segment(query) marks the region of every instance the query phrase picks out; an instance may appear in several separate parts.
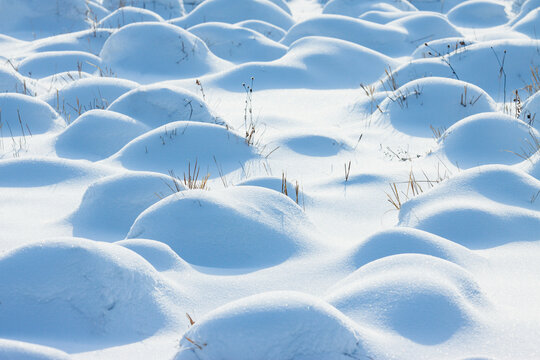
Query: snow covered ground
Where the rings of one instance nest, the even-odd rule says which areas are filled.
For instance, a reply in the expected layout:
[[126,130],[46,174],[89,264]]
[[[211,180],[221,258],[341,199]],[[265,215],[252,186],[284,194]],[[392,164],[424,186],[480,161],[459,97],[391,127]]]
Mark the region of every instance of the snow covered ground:
[[0,359],[71,360],[104,359],[230,360],[461,359],[540,359],[540,173],[540,61],[540,0],[37,0],[0,1]]

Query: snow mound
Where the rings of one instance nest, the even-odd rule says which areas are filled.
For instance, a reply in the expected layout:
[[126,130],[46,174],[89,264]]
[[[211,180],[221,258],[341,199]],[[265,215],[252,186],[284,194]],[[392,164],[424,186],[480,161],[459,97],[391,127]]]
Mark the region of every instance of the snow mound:
[[96,71],[101,64],[101,59],[91,53],[79,51],[47,51],[28,56],[18,64],[18,71],[23,75],[34,78],[44,78],[56,74],[69,71],[76,73],[83,72],[92,73]]
[[389,26],[381,25],[367,21],[339,15],[319,15],[296,24],[290,28],[286,35],[280,42],[288,46],[298,39],[310,36],[322,36],[336,38],[352,42],[390,56],[403,55],[408,55],[412,50],[412,46],[407,44],[407,32],[401,28]]
[[161,292],[164,288],[157,272],[143,259],[135,253],[120,246],[81,239],[68,238],[29,244],[0,255],[0,273],[9,275],[0,278],[0,291],[3,295],[0,311],[1,327],[0,336],[25,341],[30,341],[70,349],[79,347],[85,349],[103,346],[97,343],[121,344],[141,340],[151,335],[167,324],[161,304]]
[[534,138],[538,138],[540,134],[536,130],[520,120],[505,114],[491,112],[472,115],[461,120],[449,128],[441,137],[440,149],[452,163],[457,163],[460,168],[467,168],[487,164],[515,164],[535,153]]
[[417,47],[417,48],[411,55],[412,59],[433,58],[442,56],[447,55],[455,51],[459,52],[461,51],[465,51],[467,46],[476,43],[476,41],[467,39],[460,37],[453,37],[451,38],[445,38],[427,42]]
[[143,8],[139,8],[130,6],[126,6],[118,9],[114,11],[99,22],[96,26],[103,28],[120,28],[124,26],[132,23],[143,22],[160,22],[165,20],[160,16],[154,12]]
[[45,186],[55,184],[76,178],[83,177],[96,172],[88,165],[76,161],[60,159],[38,158],[24,157],[26,158],[2,160],[0,163],[0,186],[5,187],[34,187]]
[[241,84],[251,77],[255,78],[256,89],[296,88],[328,89],[333,88],[358,88],[358,83],[370,83],[375,81],[383,74],[386,67],[396,63],[393,59],[368,48],[344,40],[322,37],[310,36],[298,40],[291,45],[288,52],[281,58],[272,62],[244,64],[215,76],[211,81],[220,87],[234,91],[241,89]]
[[419,344],[428,345],[442,344],[461,331],[478,323],[479,314],[488,303],[471,274],[456,264],[432,256],[416,254],[402,254],[383,258],[367,264],[338,283],[331,294],[326,297],[327,301],[359,324],[371,324],[398,334]]
[[179,0],[103,0],[102,3],[104,7],[111,11],[121,8],[125,6],[140,8],[149,10],[159,15],[165,19],[169,19],[178,17],[184,15],[183,1]]
[[29,46],[27,50],[32,50],[33,53],[56,51],[76,51],[87,52],[97,56],[106,40],[115,30],[102,28],[93,28],[73,33],[57,35],[43,39],[36,40],[28,44]]
[[[433,76],[456,78],[477,85],[485,91],[496,101],[510,103],[513,98],[515,89],[519,90],[532,83],[531,64],[540,63],[540,54],[536,42],[524,39],[502,39],[475,43],[444,56],[431,59],[422,59],[414,60],[401,66],[394,71],[394,76],[399,83],[405,83],[422,77]],[[501,67],[502,63],[504,71],[501,75]],[[479,68],[477,64],[483,64]]]
[[201,39],[202,39],[213,53],[223,59],[236,63],[241,63],[253,61],[271,61],[279,58],[287,52],[287,47],[273,41],[258,32],[235,25],[212,22],[197,25],[187,30]]
[[206,22],[220,22],[233,24],[241,21],[250,20],[259,20],[264,21],[283,29],[289,29],[294,23],[293,17],[273,2],[268,0],[205,0],[202,4],[198,6],[191,12],[185,16],[171,21],[175,25],[187,28]]
[[536,8],[529,13],[513,25],[512,29],[528,36],[532,39],[538,40],[538,28],[540,28],[540,8]]
[[289,258],[310,249],[314,246],[313,225],[295,202],[278,192],[259,187],[242,186],[219,190],[192,190],[176,195],[172,195],[147,209],[136,219],[127,238],[146,238],[161,241],[167,244],[185,260],[191,264],[208,267],[223,268],[255,268],[272,266],[285,261]]
[[189,166],[194,172],[195,161],[201,171],[199,179],[202,179],[208,172],[213,177],[217,177],[221,171],[224,174],[239,168],[241,163],[253,159],[257,156],[255,148],[247,144],[244,138],[228,130],[223,126],[187,121],[179,121],[167,124],[139,136],[129,143],[111,158],[114,162],[118,162],[127,169],[153,171],[166,174],[172,171],[181,176],[189,172]]
[[445,16],[440,14],[428,12],[416,13],[412,12],[411,15],[397,19],[388,23],[387,26],[401,27],[407,31],[409,36],[408,38],[409,42],[416,46],[426,42],[449,37],[458,37],[462,36],[460,32],[451,24],[450,24]]
[[[514,89],[521,89],[527,84],[531,83],[531,64],[540,63],[540,54],[536,43],[529,40],[513,39],[509,40],[496,40],[478,43],[468,46],[464,52],[453,53],[445,57],[454,68],[460,79],[477,85],[490,94],[495,100],[500,102],[504,101],[504,81],[506,77],[506,101],[510,103]],[[504,72],[507,77],[499,76],[504,59]],[[474,66],[481,63],[482,67]]]
[[260,33],[270,39],[274,41],[279,41],[285,36],[286,32],[282,29],[276,26],[264,21],[258,20],[247,20],[236,23],[236,25],[259,32]]
[[513,9],[517,12],[519,9],[519,13],[510,21],[510,24],[514,24],[518,22],[525,17],[530,13],[534,13],[534,10],[540,7],[540,0],[527,0],[520,4],[518,3],[520,2],[514,2],[514,7],[517,7],[517,9]]
[[454,7],[459,4],[465,0],[433,0],[429,1],[423,0],[410,0],[410,3],[415,6],[418,10],[423,11],[431,11],[435,12],[446,13]]
[[129,239],[115,242],[115,244],[125,247],[138,254],[150,263],[156,270],[161,272],[169,270],[180,271],[190,268],[190,266],[182,259],[167,245],[161,242],[152,240],[142,239]]
[[183,78],[196,77],[211,72],[219,71],[229,66],[228,63],[212,54],[204,43],[198,38],[180,27],[165,23],[147,22],[145,23],[135,23],[124,26],[108,38],[103,47],[100,54],[103,63],[121,77],[144,83],[174,78]]
[[[123,174],[110,176],[99,180],[89,186],[85,193],[77,210],[67,219],[73,224],[73,235],[91,238],[102,238],[106,240],[121,240],[126,236],[133,222],[141,212],[172,192],[171,187],[176,189],[173,180],[169,177],[161,174],[142,172],[129,172]],[[184,189],[184,185],[178,184],[180,190]]]
[[70,360],[71,358],[68,354],[59,350],[53,348],[12,340],[0,339],[0,358],[8,360]]
[[41,134],[59,127],[64,121],[54,110],[51,106],[39,99],[31,96],[13,93],[4,93],[0,95],[0,106],[1,112],[0,125],[0,137],[23,136],[27,136],[37,134]]
[[41,38],[61,33],[72,32],[88,28],[86,21],[86,14],[87,8],[85,0],[0,0],[0,33],[28,40],[32,40],[36,37]]
[[[25,93],[25,81],[24,77],[17,72],[10,68],[6,67],[0,66],[0,93],[6,92]],[[30,93],[30,89],[26,89],[26,93],[28,94]]]
[[410,135],[424,137],[433,137],[433,129],[443,132],[450,126],[469,115],[496,110],[496,104],[489,95],[477,86],[459,80],[435,77],[428,77],[409,82],[391,93],[380,105],[383,113],[377,112],[376,119],[382,123],[390,123],[396,130]]
[[458,26],[472,28],[484,28],[502,25],[510,21],[506,12],[504,3],[488,0],[468,0],[470,1],[465,1],[453,8],[447,15],[448,19],[454,24]]
[[130,117],[116,112],[104,110],[89,110],[79,117],[64,130],[59,134],[55,144],[55,148],[58,155],[63,158],[82,159],[93,161],[101,160],[114,154],[130,141],[140,135],[150,130],[149,127]]
[[298,183],[294,183],[288,180],[284,181],[284,179],[279,177],[265,176],[263,177],[257,177],[246,180],[235,185],[238,186],[256,186],[269,189],[285,194],[285,189],[287,195],[293,200],[302,205],[306,195],[299,190],[298,197],[298,202],[296,199],[296,188],[295,188]]
[[473,168],[462,172],[427,192],[411,199],[403,204],[399,214],[399,225],[409,227],[413,227],[441,236],[472,249],[490,248],[512,242],[538,240],[538,229],[540,225],[540,204],[531,200],[540,190],[540,182],[526,173],[504,165],[490,165]]
[[92,109],[104,109],[117,98],[128,91],[133,89],[139,85],[132,81],[106,77],[93,77],[89,78],[78,79],[67,85],[56,92],[49,93],[41,98],[59,112],[63,114],[65,118],[73,120],[85,112]]
[[349,251],[351,260],[355,267],[359,268],[366,264],[384,257],[400,254],[411,253],[428,255],[446,260],[461,265],[478,262],[479,258],[466,248],[446,239],[427,232],[411,228],[403,227],[397,227],[381,231],[371,236],[361,242]]
[[141,86],[126,93],[112,103],[107,110],[118,112],[124,114],[133,118],[152,128],[155,128],[176,121],[192,121],[214,123],[218,120],[212,114],[203,100],[198,96],[186,90],[175,86],[158,84]]
[[364,13],[360,16],[358,18],[362,20],[368,21],[379,24],[386,24],[392,21],[408,15],[408,12],[394,11],[390,12],[386,11],[375,10],[371,10]]
[[[365,357],[365,352],[362,346],[362,339],[353,323],[339,311],[323,301],[310,295],[293,292],[271,292],[252,296],[232,302],[212,311],[188,330],[181,341],[181,348],[175,360],[200,359],[223,359],[250,360],[317,359],[340,360]],[[194,343],[200,346],[195,348]]]
[[348,16],[356,18],[360,16],[367,11],[376,10],[386,11],[390,12],[395,11],[413,11],[417,10],[411,3],[406,0],[401,0],[397,1],[393,0],[367,0],[363,1],[349,0],[331,0],[323,7],[323,13],[328,14],[335,14]]

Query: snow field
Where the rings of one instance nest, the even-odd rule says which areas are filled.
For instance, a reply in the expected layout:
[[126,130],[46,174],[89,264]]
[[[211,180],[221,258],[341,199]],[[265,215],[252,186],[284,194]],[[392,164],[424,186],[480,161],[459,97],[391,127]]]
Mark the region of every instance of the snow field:
[[422,0],[182,0],[0,1],[0,353],[0,359],[157,359],[184,360],[207,359],[535,359],[539,357],[540,291],[535,284],[540,274],[540,177],[538,39],[540,0]]

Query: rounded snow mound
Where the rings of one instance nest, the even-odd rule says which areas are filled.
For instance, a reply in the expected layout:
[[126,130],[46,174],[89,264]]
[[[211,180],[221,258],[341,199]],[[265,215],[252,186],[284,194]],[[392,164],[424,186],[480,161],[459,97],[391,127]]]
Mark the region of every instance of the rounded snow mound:
[[[527,39],[503,39],[479,42],[469,45],[464,48],[438,58],[414,60],[399,67],[393,73],[396,81],[400,84],[424,77],[435,76],[455,78],[477,85],[489,94],[495,101],[508,104],[514,97],[515,89],[522,89],[533,82],[531,78],[531,64],[540,63],[540,53],[535,43]],[[499,76],[503,64],[503,75]],[[522,97],[525,92],[520,92]],[[477,64],[483,64],[479,68]]]
[[[168,196],[176,187],[171,177],[159,174],[143,172],[129,172],[119,175],[113,175],[99,180],[88,187],[77,210],[73,213],[69,219],[73,226],[73,235],[91,238],[99,237],[108,240],[119,240],[125,238],[133,222],[141,212],[164,197]],[[179,191],[185,189],[182,184],[176,183]]]
[[0,358],[8,360],[68,360],[72,359],[68,354],[62,351],[49,347],[42,346],[30,343],[4,339],[0,339]]
[[173,122],[148,132],[134,139],[118,152],[110,158],[114,162],[118,162],[127,169],[160,172],[166,174],[172,171],[181,176],[190,172],[194,175],[196,165],[200,169],[199,180],[203,178],[208,174],[213,178],[239,168],[241,163],[257,157],[255,148],[247,144],[244,138],[222,126],[188,121]]
[[[25,81],[24,77],[14,70],[8,67],[0,66],[0,93],[6,92],[25,93]],[[26,93],[30,95],[30,89],[26,89]]]
[[468,0],[470,1],[465,1],[451,9],[451,10],[447,15],[448,19],[454,24],[461,27],[476,28],[486,28],[505,24],[510,20],[506,12],[504,3],[488,0]]
[[364,13],[360,16],[358,18],[362,20],[373,22],[379,24],[386,24],[392,21],[408,15],[408,12],[402,12],[392,11],[392,12],[377,10],[371,10]]
[[0,0],[0,33],[28,40],[33,40],[36,38],[42,38],[57,34],[77,31],[87,29],[86,16],[87,8],[85,0],[20,0],[16,1],[6,0]]
[[190,268],[189,264],[182,259],[167,245],[161,242],[152,240],[142,239],[129,239],[115,242],[116,245],[119,245],[129,249],[135,252],[141,256],[147,261],[158,271],[168,271],[166,270],[182,271]]
[[166,315],[162,310],[160,290],[163,286],[158,273],[143,258],[131,251],[120,246],[75,238],[69,238],[29,244],[0,255],[0,273],[10,275],[0,277],[0,291],[3,295],[0,311],[1,328],[0,336],[24,341],[37,339],[44,344],[76,344],[83,348],[102,347],[103,342],[113,345],[139,341],[151,335],[167,324]]
[[359,269],[337,284],[326,300],[359,324],[370,324],[400,335],[418,344],[433,345],[444,343],[465,328],[476,325],[479,313],[489,303],[470,274],[460,266],[432,256],[416,254],[402,254],[383,258],[370,263]]
[[366,264],[384,257],[400,254],[411,253],[428,255],[446,260],[460,265],[477,262],[479,258],[466,248],[453,242],[433,234],[423,231],[411,228],[403,227],[397,227],[382,231],[368,237],[349,251],[349,256],[354,266],[358,268]]
[[408,35],[406,31],[400,28],[396,27],[381,25],[367,21],[339,15],[320,15],[300,22],[291,27],[285,36],[281,41],[281,43],[288,46],[298,39],[310,36],[322,36],[336,38],[352,42],[382,53],[393,56],[398,55],[408,55],[412,50],[411,46],[407,44]]
[[180,343],[181,349],[174,360],[200,359],[205,360],[224,358],[243,360],[323,359],[337,359],[360,358],[365,356],[361,338],[354,323],[333,307],[321,300],[309,295],[293,292],[270,292],[244,298],[225,305],[210,312],[187,331]]
[[410,0],[410,3],[415,6],[418,10],[423,11],[431,11],[435,12],[446,13],[454,7],[459,4],[465,0],[434,0],[430,1],[420,0]]
[[222,70],[228,67],[228,63],[212,54],[202,40],[179,27],[165,23],[147,22],[126,25],[110,36],[104,44],[100,54],[103,63],[121,77],[144,83],[152,82],[162,79],[197,77],[208,73]]
[[[498,102],[510,102],[516,89],[521,89],[526,85],[531,83],[531,64],[540,63],[540,54],[536,43],[526,39],[505,39],[480,42],[469,46],[463,51],[455,52],[446,56],[447,61],[453,66],[460,79],[474,84],[480,87],[488,93]],[[501,64],[504,64],[504,78],[497,76],[501,70]],[[505,95],[504,80],[506,80],[506,99]],[[475,66],[482,63],[481,67]]]
[[298,182],[294,183],[293,182],[279,177],[265,176],[263,177],[257,177],[246,180],[235,185],[238,186],[256,186],[273,190],[279,192],[288,196],[293,200],[299,204],[303,204],[306,197],[304,193],[299,189],[298,196],[296,193],[296,186],[298,186]]
[[467,168],[487,164],[504,164],[508,165],[517,163],[531,156],[536,150],[535,141],[540,135],[536,130],[520,120],[505,114],[491,112],[472,115],[461,120],[452,126],[442,135],[440,149],[452,163],[457,163],[460,168]]
[[0,161],[0,186],[5,187],[33,187],[46,186],[89,175],[95,173],[93,169],[89,166],[75,161],[62,159],[40,158],[36,158],[24,157],[26,158],[9,159]]
[[274,25],[264,21],[258,20],[247,20],[236,23],[236,25],[259,32],[261,34],[274,41],[279,41],[285,36],[286,32],[282,29]]
[[152,128],[155,128],[171,122],[184,120],[215,123],[216,119],[211,113],[206,104],[200,97],[188,91],[178,87],[167,85],[156,84],[154,85],[141,86],[130,91],[121,96],[110,105],[107,110],[118,112],[131,117]]
[[411,15],[397,19],[388,23],[387,26],[401,27],[408,32],[408,39],[413,45],[417,46],[427,41],[431,41],[444,38],[455,37],[459,37],[463,35],[451,24],[450,24],[445,16],[440,14],[429,12],[412,12]]
[[504,165],[488,165],[463,171],[427,192],[409,200],[402,205],[399,215],[399,222],[401,226],[413,227],[441,236],[472,249],[490,248],[512,242],[538,240],[538,229],[540,225],[540,203],[531,200],[540,190],[540,182],[526,173]]
[[328,14],[335,14],[348,16],[356,18],[369,11],[378,10],[391,12],[398,11],[414,11],[418,10],[408,1],[404,0],[397,1],[393,0],[366,0],[362,1],[348,0],[331,0],[323,7],[323,13]]
[[56,92],[52,92],[41,98],[68,119],[74,120],[80,115],[89,110],[96,109],[105,109],[117,98],[128,91],[135,88],[139,85],[132,81],[114,78],[104,77],[93,77],[87,78],[79,79],[63,87]]
[[206,22],[220,22],[233,24],[241,21],[250,20],[259,20],[264,21],[283,29],[288,29],[294,24],[294,20],[289,13],[272,1],[266,0],[205,0],[191,12],[182,18],[172,20],[171,23],[184,28],[188,28]]
[[538,0],[526,0],[520,4],[517,2],[515,2],[512,10],[519,13],[510,21],[510,24],[514,24],[518,22],[528,15],[528,14],[536,12],[534,10],[540,7],[540,1]]
[[219,190],[193,190],[170,196],[147,209],[136,219],[127,238],[146,238],[161,241],[167,244],[186,261],[194,265],[219,268],[255,268],[272,266],[285,261],[289,258],[314,247],[313,225],[296,203],[289,198],[277,192],[259,187],[242,186]]
[[179,0],[108,0],[103,0],[102,4],[107,10],[113,11],[126,6],[145,9],[157,14],[164,19],[169,19],[178,17],[184,15],[183,1]]
[[13,93],[4,93],[0,95],[0,107],[1,111],[0,128],[0,137],[23,136],[27,136],[45,133],[58,127],[65,122],[50,105],[39,99],[31,96]]
[[496,110],[496,104],[487,93],[475,85],[461,81],[452,79],[435,77],[426,77],[407,83],[396,90],[390,92],[388,96],[381,104],[382,113],[377,113],[377,120],[384,124],[389,122],[396,130],[413,136],[428,137],[434,136],[434,132],[441,133],[458,121],[470,115]]
[[140,8],[131,6],[126,6],[118,9],[114,11],[99,22],[97,26],[101,28],[120,28],[124,26],[132,23],[145,22],[160,22],[165,20],[160,16],[154,12],[147,9]]
[[116,112],[105,110],[89,110],[79,117],[58,135],[55,145],[56,152],[61,157],[75,159],[86,159],[92,161],[96,161],[109,157],[118,151],[127,143],[138,136],[150,130],[149,127],[130,117]]
[[188,31],[202,39],[213,53],[223,59],[236,63],[241,63],[253,61],[271,61],[281,57],[287,52],[287,47],[273,41],[258,32],[235,25],[212,22],[197,25],[188,29]]
[[412,59],[433,58],[442,56],[447,55],[454,52],[461,52],[466,51],[466,47],[472,44],[476,43],[476,41],[458,37],[453,37],[451,38],[445,38],[432,41],[421,44],[411,55]]
[[378,80],[384,72],[385,68],[396,63],[392,58],[370,49],[348,41],[332,38],[313,36],[308,36],[295,41],[290,47],[288,52],[281,58],[272,62],[262,63],[248,63],[217,75],[211,81],[222,88],[237,91],[238,85],[254,76],[257,89],[302,88],[321,89],[344,88],[358,88],[359,83],[371,83]]
[[20,74],[33,78],[43,78],[64,72],[68,72],[81,73],[79,72],[94,73],[101,65],[101,59],[93,54],[81,51],[46,51],[28,56],[19,63],[18,68]]

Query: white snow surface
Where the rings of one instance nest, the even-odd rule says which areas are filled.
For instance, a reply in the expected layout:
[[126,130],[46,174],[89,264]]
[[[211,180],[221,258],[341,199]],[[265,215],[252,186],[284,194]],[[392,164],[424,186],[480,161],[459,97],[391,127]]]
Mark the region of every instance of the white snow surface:
[[0,356],[0,360],[233,360],[540,359],[540,49],[540,0],[0,0]]

